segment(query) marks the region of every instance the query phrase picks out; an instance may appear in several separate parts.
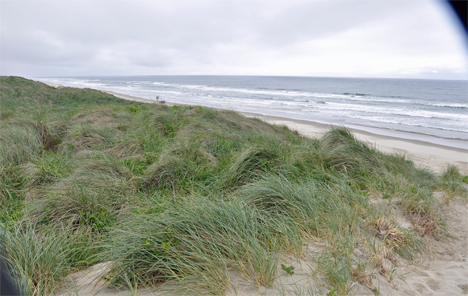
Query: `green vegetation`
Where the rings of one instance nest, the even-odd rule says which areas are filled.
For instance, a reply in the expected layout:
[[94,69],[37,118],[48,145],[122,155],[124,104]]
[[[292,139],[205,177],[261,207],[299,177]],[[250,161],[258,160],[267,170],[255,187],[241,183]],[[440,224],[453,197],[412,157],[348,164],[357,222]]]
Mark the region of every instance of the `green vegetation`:
[[287,266],[283,264],[281,264],[282,269],[288,274],[291,275],[295,274],[294,273],[294,271],[292,271],[296,268],[293,266]]
[[[116,287],[135,291],[137,287],[155,287],[168,282],[173,289],[204,295],[222,295],[231,288],[230,273],[236,272],[259,287],[273,285],[278,278],[277,268],[280,264],[286,273],[292,275],[294,267],[280,263],[282,255],[304,258],[309,255],[305,247],[311,242],[317,242],[312,276],[327,295],[347,295],[359,284],[374,291],[373,275],[380,274],[392,282],[399,260],[414,260],[425,252],[425,236],[449,236],[440,209],[440,199],[434,197],[434,191],[445,191],[445,202],[461,197],[466,202],[466,178],[452,165],[440,176],[419,168],[403,156],[385,154],[358,140],[345,128],[335,126],[320,139],[306,138],[284,127],[271,125],[230,111],[218,111],[202,107],[153,105],[127,101],[90,89],[56,88],[18,77],[0,77],[0,253],[14,274],[21,289],[35,295],[56,294],[65,275],[98,263],[111,262],[106,278]],[[396,214],[403,217],[413,225],[407,229],[397,223]],[[316,293],[297,289],[296,294]]]

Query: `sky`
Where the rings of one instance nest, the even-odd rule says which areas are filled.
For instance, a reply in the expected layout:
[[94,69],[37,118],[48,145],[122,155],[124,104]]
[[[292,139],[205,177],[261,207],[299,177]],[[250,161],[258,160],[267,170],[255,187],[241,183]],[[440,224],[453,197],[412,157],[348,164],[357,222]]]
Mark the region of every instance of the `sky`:
[[446,3],[428,0],[155,0],[0,0],[0,74],[24,76],[29,78],[42,77],[119,75],[253,75],[286,76],[467,79],[468,75],[467,57],[468,53],[467,37]]

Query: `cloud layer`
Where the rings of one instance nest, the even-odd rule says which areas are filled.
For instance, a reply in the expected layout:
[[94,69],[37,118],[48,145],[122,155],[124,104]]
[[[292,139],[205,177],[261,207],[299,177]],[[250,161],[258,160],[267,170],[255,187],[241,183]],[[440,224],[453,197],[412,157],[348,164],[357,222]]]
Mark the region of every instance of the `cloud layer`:
[[0,71],[2,75],[46,76],[99,75],[160,75],[173,74],[336,76],[437,78],[448,79],[467,79],[466,38],[450,15],[448,7],[433,1],[350,0],[318,1],[302,0],[266,1],[219,0],[177,1],[125,0],[111,1],[101,0],[93,1],[79,0],[49,1],[1,0]]

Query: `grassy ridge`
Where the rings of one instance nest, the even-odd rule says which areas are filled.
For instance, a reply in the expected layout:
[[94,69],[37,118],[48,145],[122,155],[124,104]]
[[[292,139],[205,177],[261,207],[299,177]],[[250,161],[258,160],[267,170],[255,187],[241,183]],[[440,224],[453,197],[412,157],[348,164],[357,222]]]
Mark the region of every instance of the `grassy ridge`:
[[[107,278],[116,286],[132,289],[169,282],[178,289],[194,291],[200,294],[224,294],[230,287],[230,272],[234,270],[259,287],[272,285],[276,279],[280,255],[305,256],[304,244],[311,239],[325,245],[315,257],[314,277],[326,292],[335,289],[337,294],[346,295],[359,285],[378,292],[374,274],[380,274],[392,282],[399,260],[416,258],[425,251],[424,237],[448,235],[438,203],[460,196],[466,197],[466,178],[453,166],[440,176],[414,166],[412,162],[399,155],[387,155],[357,140],[346,128],[333,128],[319,139],[306,138],[284,127],[275,126],[228,111],[218,111],[201,107],[152,105],[125,101],[95,90],[52,87],[18,77],[0,77],[0,189],[1,253],[24,291],[37,295],[53,295],[66,275],[96,263],[112,262]],[[396,221],[399,214],[412,224],[405,228]],[[444,201],[433,197],[436,190],[447,193]]]

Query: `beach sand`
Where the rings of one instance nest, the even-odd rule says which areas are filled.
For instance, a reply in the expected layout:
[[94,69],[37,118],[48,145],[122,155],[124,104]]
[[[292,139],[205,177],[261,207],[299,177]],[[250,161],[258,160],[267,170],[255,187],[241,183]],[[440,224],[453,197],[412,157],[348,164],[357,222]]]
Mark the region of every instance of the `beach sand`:
[[[468,205],[453,201],[451,204],[443,203],[443,210],[453,239],[449,240],[439,241],[433,238],[427,238],[426,242],[431,251],[431,257],[421,261],[415,262],[399,261],[395,279],[391,282],[379,274],[375,275],[373,284],[379,289],[380,295],[468,295]],[[408,159],[413,160],[416,164],[440,173],[448,164],[456,164],[465,175],[468,171],[468,150],[459,149],[415,140],[402,139],[356,130],[351,130],[358,138],[374,146],[383,152],[404,154]],[[295,272],[293,276],[288,275],[279,267],[274,287],[261,287],[260,291],[254,283],[246,280],[235,273],[231,274],[232,289],[226,295],[311,295],[306,292],[310,287],[319,293],[313,295],[324,295],[329,291],[319,287],[310,275],[314,266],[313,255],[320,251],[322,247],[319,242],[311,242],[304,247],[307,251],[305,257],[299,260],[291,257],[281,257],[280,263],[296,266]],[[69,276],[67,281],[69,289],[64,295],[70,293],[74,295],[122,295],[132,295],[131,291],[118,291],[107,287],[107,283],[99,279],[108,267],[107,263],[102,263]],[[242,113],[247,116],[256,117],[273,124],[284,125],[306,136],[313,137],[318,137],[328,130],[330,126],[312,122],[248,113]],[[351,293],[355,295],[375,295],[372,291],[358,284]],[[154,101],[116,93],[108,92],[118,97],[129,100],[148,103],[157,103]],[[138,289],[138,295],[142,296],[153,295],[162,295],[162,292],[154,292],[150,289]],[[400,225],[410,228],[412,223],[404,220],[401,213],[395,212],[395,216],[402,219]],[[436,197],[443,201],[442,193],[436,193]]]

